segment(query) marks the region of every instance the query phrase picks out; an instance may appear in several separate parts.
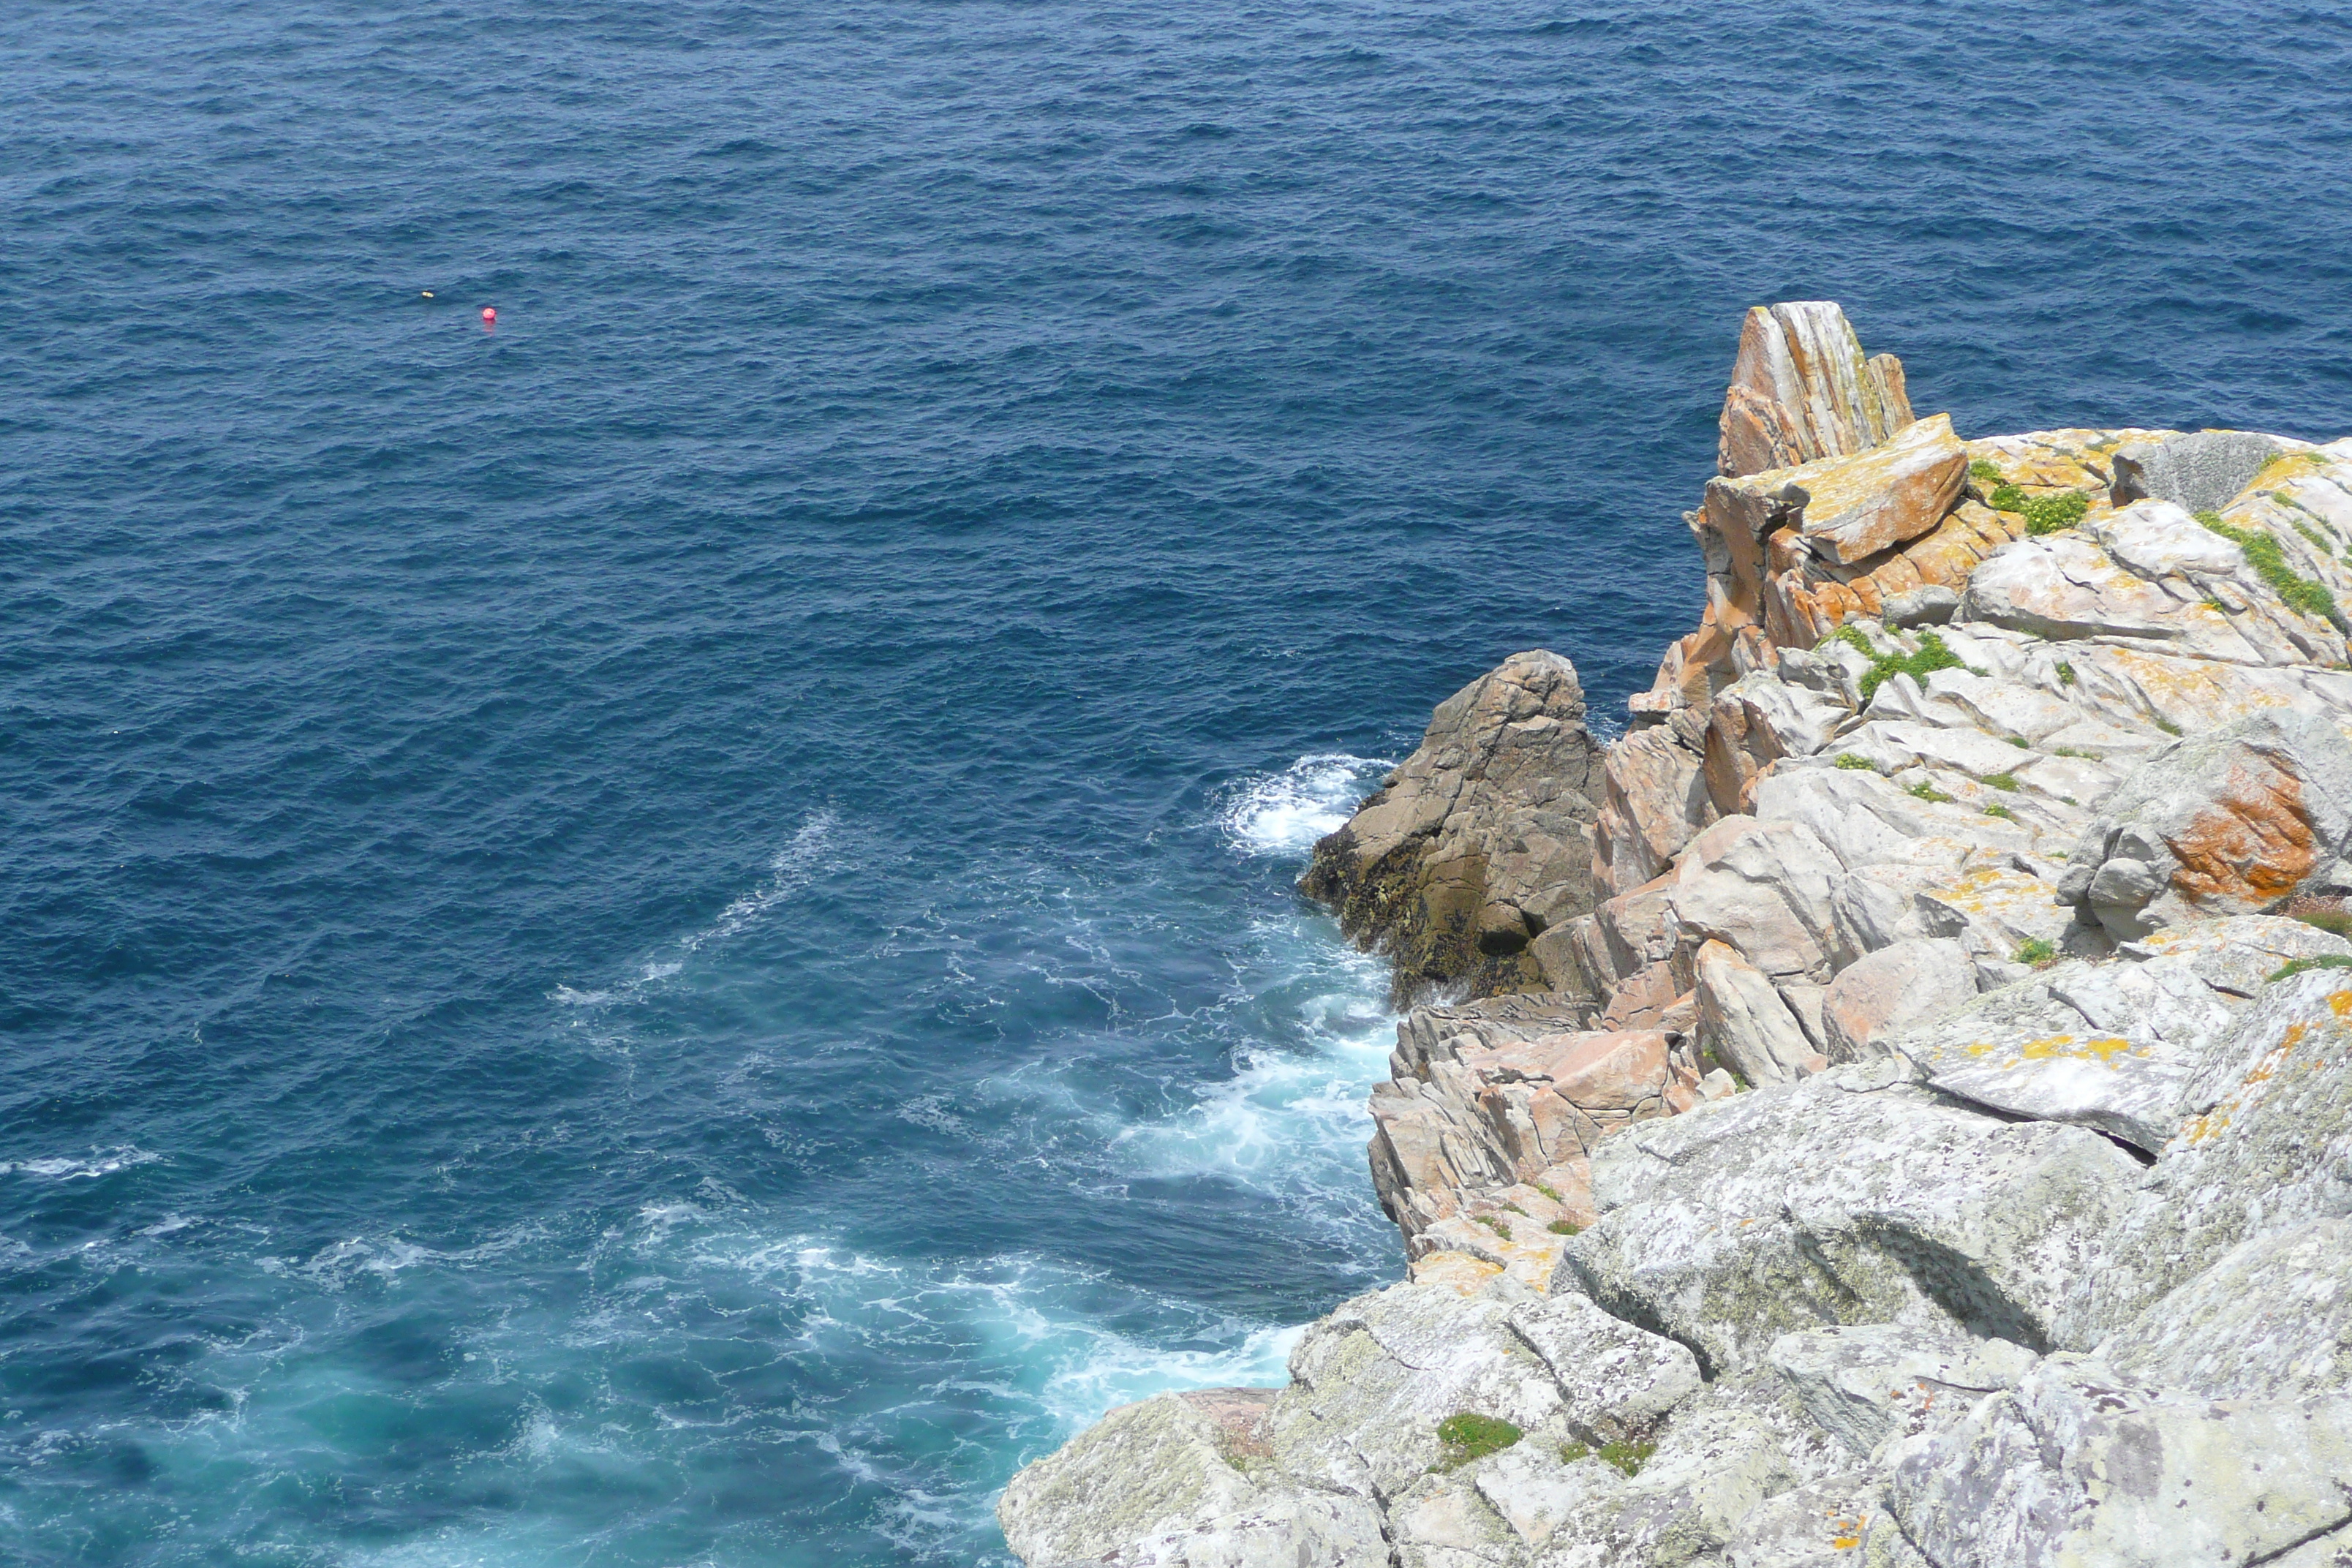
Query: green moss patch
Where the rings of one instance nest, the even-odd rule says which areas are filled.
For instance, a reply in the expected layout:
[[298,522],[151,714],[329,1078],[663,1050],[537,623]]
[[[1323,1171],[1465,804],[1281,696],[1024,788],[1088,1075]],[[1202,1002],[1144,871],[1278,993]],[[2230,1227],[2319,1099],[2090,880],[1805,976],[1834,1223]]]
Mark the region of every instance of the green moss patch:
[[1872,660],[1871,668],[1861,676],[1858,693],[1866,705],[1883,682],[1897,674],[1907,674],[1920,681],[1935,670],[1967,667],[1934,630],[1920,633],[1918,648],[1908,654],[1879,654],[1864,634],[1852,625],[1839,628],[1835,640],[1843,641]]
[[2053,961],[2057,955],[2054,944],[2048,940],[2036,938],[2024,941],[2014,953],[2014,962],[2038,966]]
[[2337,606],[2332,594],[2324,584],[2297,575],[2286,563],[2280,542],[2266,531],[2242,529],[2224,522],[2216,511],[2197,512],[2197,520],[2210,531],[2238,545],[2255,572],[2292,609],[2319,618],[2331,619]]
[[1551,1222],[1548,1227],[1551,1233],[1566,1237],[1573,1237],[1580,1234],[1581,1227],[1568,1220],[1563,1219]]
[[1465,1411],[1441,1421],[1435,1432],[1444,1450],[1437,1468],[1451,1469],[1507,1448],[1521,1440],[1523,1431],[1509,1421]]
[[1834,766],[1843,769],[1855,771],[1873,771],[1872,763],[1858,754],[1849,752],[1841,754],[1835,759]]
[[1649,1458],[1654,1455],[1657,1446],[1655,1442],[1618,1440],[1603,1444],[1597,1451],[1584,1443],[1572,1441],[1562,1444],[1560,1450],[1563,1460],[1572,1464],[1586,1458],[1596,1457],[1618,1469],[1629,1479],[1636,1476]]
[[2270,982],[2277,982],[2299,973],[2318,970],[2352,970],[2352,955],[2330,954],[2293,960],[2267,977]]

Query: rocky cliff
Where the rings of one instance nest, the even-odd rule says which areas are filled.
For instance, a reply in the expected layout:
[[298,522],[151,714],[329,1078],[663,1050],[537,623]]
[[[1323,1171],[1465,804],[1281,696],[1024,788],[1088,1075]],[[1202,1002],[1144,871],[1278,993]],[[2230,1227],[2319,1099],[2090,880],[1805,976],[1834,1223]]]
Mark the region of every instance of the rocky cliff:
[[1417,995],[1373,1103],[1372,1180],[1406,1239],[1412,1279],[1341,1306],[1300,1341],[1286,1388],[1165,1396],[1126,1408],[1015,1479],[999,1510],[1010,1542],[1033,1568],[1069,1564],[1598,1568],[1607,1565],[2352,1564],[2352,808],[2351,446],[2226,431],[2073,430],[1961,440],[1946,417],[1913,418],[1899,363],[1866,356],[1836,306],[1807,302],[1750,312],[1723,413],[1719,469],[1688,519],[1708,571],[1708,607],[1604,753],[1591,741],[1573,668],[1554,653],[1521,653],[1438,708],[1423,744],[1318,853],[1303,887],[1397,962],[1401,993]]

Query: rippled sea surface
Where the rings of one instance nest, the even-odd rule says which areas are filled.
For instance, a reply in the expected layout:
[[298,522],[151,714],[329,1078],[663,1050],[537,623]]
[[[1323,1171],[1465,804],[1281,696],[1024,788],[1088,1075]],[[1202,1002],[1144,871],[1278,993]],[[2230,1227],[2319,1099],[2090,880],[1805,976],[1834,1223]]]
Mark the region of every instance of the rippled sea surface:
[[1768,299],[1836,298],[1966,434],[2096,421],[2352,432],[2352,30],[2335,6],[1371,4],[343,5],[115,0],[0,13],[0,1556],[24,1564],[808,1565],[1004,1563],[990,1507],[1009,1475],[1109,1406],[1171,1386],[1276,1381],[1296,1326],[1402,1268],[1363,1176],[1361,1100],[1391,1040],[1382,973],[1289,891],[1306,852],[1453,689],[1518,647],[1557,648],[1614,712],[1698,609],[1701,569],[1679,517],[1705,477],[1740,310]]

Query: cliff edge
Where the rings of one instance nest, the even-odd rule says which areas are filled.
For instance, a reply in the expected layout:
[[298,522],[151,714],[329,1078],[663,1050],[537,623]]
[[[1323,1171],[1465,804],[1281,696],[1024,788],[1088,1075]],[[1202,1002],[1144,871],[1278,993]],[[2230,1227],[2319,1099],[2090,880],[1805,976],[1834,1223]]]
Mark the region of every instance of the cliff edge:
[[1597,1568],[1607,1565],[2352,1564],[2352,447],[2233,431],[2069,430],[1962,440],[1945,416],[1914,418],[1900,363],[1866,355],[1837,306],[1811,301],[1750,311],[1723,411],[1718,471],[1687,519],[1707,569],[1708,605],[1605,752],[1592,741],[1573,667],[1552,652],[1520,653],[1439,707],[1423,744],[1317,853],[1302,888],[1335,907],[1351,937],[1392,954],[1410,1012],[1373,1103],[1372,1179],[1412,1258],[1410,1280],[1346,1303],[1306,1331],[1283,1389],[1165,1395],[1124,1408],[1013,1479],[998,1514],[1029,1568],[1070,1564]]

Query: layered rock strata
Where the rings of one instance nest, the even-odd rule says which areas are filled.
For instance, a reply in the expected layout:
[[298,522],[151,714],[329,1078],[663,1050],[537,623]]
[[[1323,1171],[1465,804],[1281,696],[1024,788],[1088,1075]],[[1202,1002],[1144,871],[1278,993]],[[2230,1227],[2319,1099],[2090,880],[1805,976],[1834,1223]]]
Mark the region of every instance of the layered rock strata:
[[1162,1396],[1126,1409],[1015,1479],[999,1514],[1028,1563],[1490,1568],[2352,1564],[2352,671],[2341,605],[2352,596],[2352,442],[2122,429],[1960,440],[1945,419],[1911,420],[1897,364],[1866,359],[1832,305],[1751,312],[1725,416],[1722,466],[1692,519],[1710,574],[1706,623],[1669,654],[1622,741],[1596,752],[1565,660],[1523,654],[1440,708],[1423,747],[1318,855],[1307,888],[1339,905],[1349,931],[1466,998],[1412,1010],[1372,1105],[1374,1186],[1405,1237],[1412,1276],[1310,1326],[1281,1389]]

